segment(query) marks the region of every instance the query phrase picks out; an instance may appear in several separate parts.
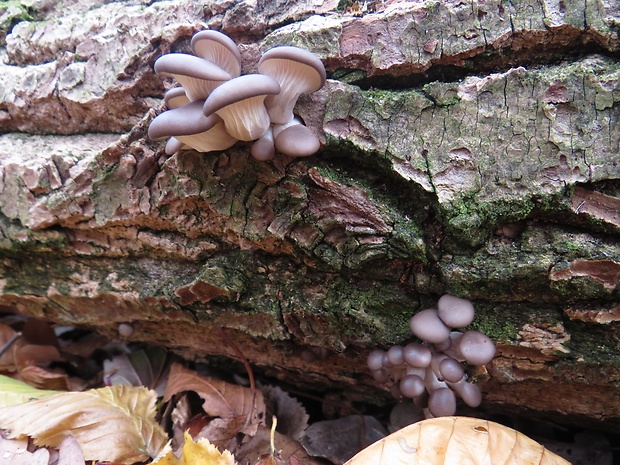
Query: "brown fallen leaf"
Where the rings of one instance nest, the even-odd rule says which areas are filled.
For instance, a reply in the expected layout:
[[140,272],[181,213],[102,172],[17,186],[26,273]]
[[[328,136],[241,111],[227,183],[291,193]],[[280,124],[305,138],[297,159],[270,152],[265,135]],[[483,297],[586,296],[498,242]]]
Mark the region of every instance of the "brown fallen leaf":
[[383,426],[375,417],[360,415],[351,415],[336,420],[318,421],[307,428],[301,440],[302,445],[311,456],[325,458],[336,464],[341,464],[348,460],[365,447],[386,436],[387,432]]
[[195,391],[203,400],[203,410],[210,416],[225,419],[235,419],[242,418],[243,422],[237,431],[245,434],[252,435],[256,432],[258,425],[263,424],[266,409],[262,393],[256,390],[199,375],[195,372],[184,368],[179,364],[174,364],[171,369],[164,398],[165,402],[170,400],[172,396],[180,392],[189,391]]
[[295,465],[299,464],[308,465],[321,465],[326,462],[316,460],[310,457],[303,447],[300,442],[288,436],[281,434],[276,431],[273,432],[273,440],[274,450],[271,449],[272,430],[265,426],[260,426],[256,435],[243,445],[236,455],[236,457],[240,465]]
[[498,465],[571,465],[567,461],[546,449],[535,441],[511,428],[490,421],[465,417],[441,417],[422,421],[406,427],[376,442],[360,452],[344,465],[395,465],[399,464],[416,465],[450,465],[454,464],[485,465],[489,464]]
[[299,440],[302,436],[304,431],[308,426],[309,416],[301,403],[279,387],[277,386],[264,385],[259,388],[263,394],[267,408],[267,419],[273,416],[277,417],[277,431],[294,439]]
[[9,437],[31,436],[35,444],[58,448],[67,436],[72,435],[79,443],[87,460],[111,461],[129,464],[146,460],[150,457],[156,457],[163,448],[168,439],[166,434],[155,421],[155,403],[157,398],[155,392],[142,387],[114,386],[80,392],[67,392],[53,395],[21,404],[0,409],[0,424],[10,431]]
[[0,356],[0,371],[5,373],[15,371],[15,363],[13,355],[13,350],[10,346],[10,344],[14,343],[19,334],[9,326],[5,324],[0,324],[0,348],[4,348],[6,345],[6,350]]

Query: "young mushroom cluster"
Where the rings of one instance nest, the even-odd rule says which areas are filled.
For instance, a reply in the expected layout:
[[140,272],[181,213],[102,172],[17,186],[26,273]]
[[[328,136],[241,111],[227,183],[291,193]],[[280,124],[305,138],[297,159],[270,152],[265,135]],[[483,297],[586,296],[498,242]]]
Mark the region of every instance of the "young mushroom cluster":
[[289,157],[304,157],[314,154],[320,147],[319,139],[292,113],[300,94],[315,92],[324,85],[326,77],[325,69],[321,61],[309,51],[291,46],[274,47],[263,55],[258,64],[258,74],[241,75],[241,55],[236,44],[225,34],[212,30],[203,30],[192,36],[191,45],[194,54],[174,53],[164,55],[155,62],[154,68],[157,74],[173,78],[182,85],[165,92],[164,101],[169,109],[158,116],[150,123],[148,134],[153,139],[170,138],[166,145],[166,153],[170,154],[187,147],[203,152],[225,150],[239,141],[254,141],[251,151],[254,158],[263,161],[273,158],[276,149]]
[[468,381],[462,362],[466,362],[472,365],[485,365],[493,359],[496,348],[490,338],[478,331],[470,330],[464,332],[452,331],[451,328],[463,328],[472,323],[474,316],[474,306],[467,300],[445,294],[438,300],[437,309],[428,309],[420,311],[411,318],[410,327],[413,335],[421,339],[422,343],[414,342],[404,346],[393,346],[386,351],[374,350],[368,356],[367,363],[376,381],[383,383],[392,382],[391,391],[396,398],[412,398],[416,404],[426,408],[433,417],[454,415],[456,411],[456,398],[457,394],[469,407],[477,407],[481,402],[481,392],[479,386]]

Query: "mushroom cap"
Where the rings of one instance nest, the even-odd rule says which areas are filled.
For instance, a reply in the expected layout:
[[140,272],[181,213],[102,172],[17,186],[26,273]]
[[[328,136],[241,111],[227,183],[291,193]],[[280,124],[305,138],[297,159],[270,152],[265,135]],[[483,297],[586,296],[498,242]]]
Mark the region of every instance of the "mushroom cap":
[[421,368],[425,368],[430,365],[432,356],[432,352],[430,348],[422,344],[416,343],[410,343],[405,346],[403,350],[403,354],[405,362],[409,365],[413,367]]
[[482,400],[482,395],[480,387],[476,384],[470,382],[465,379],[463,379],[455,383],[448,383],[450,388],[454,390],[462,399],[464,403],[473,408],[478,407]]
[[484,365],[488,363],[494,358],[496,350],[495,345],[491,339],[479,331],[471,330],[464,333],[459,342],[459,351],[466,361],[474,365]]
[[202,101],[195,101],[181,107],[175,108],[164,112],[157,116],[149,125],[148,134],[151,139],[158,139],[171,136],[179,136],[197,134],[208,130],[221,120],[216,114],[208,117],[202,113]]
[[218,86],[222,83],[231,79],[231,75],[215,64],[209,61],[193,55],[178,53],[170,53],[162,56],[156,60],[154,67],[156,73],[175,78],[183,87],[190,101],[205,99]]
[[471,324],[474,318],[474,307],[470,301],[447,294],[440,298],[437,304],[437,309],[440,319],[448,326],[452,328],[462,328]]
[[425,387],[424,382],[422,378],[414,374],[410,374],[403,377],[400,381],[399,385],[400,391],[403,396],[410,398],[416,397],[420,395],[425,391]]
[[169,155],[171,155],[184,148],[185,144],[181,141],[177,139],[174,137],[170,137],[166,144],[165,149],[165,153]]
[[304,157],[312,155],[318,151],[320,147],[320,141],[311,130],[302,124],[293,124],[280,131],[275,138],[275,146],[278,151],[290,157]]
[[271,128],[266,131],[264,135],[255,142],[253,144],[251,148],[251,153],[254,158],[259,161],[264,161],[271,160],[275,154],[275,150],[272,131]]
[[403,347],[396,345],[389,348],[387,352],[387,356],[390,363],[395,366],[402,365],[404,362]]
[[428,402],[428,408],[430,412],[434,417],[447,416],[453,416],[456,412],[456,398],[452,390],[448,388],[441,388],[431,392]]
[[384,351],[379,349],[375,349],[368,355],[367,360],[367,364],[370,370],[373,371],[379,370],[384,367],[382,363]]
[[264,105],[264,100],[267,95],[277,94],[280,90],[279,83],[268,76],[257,74],[250,74],[237,77],[226,82],[216,88],[206,100],[203,107],[203,113],[208,116],[217,113],[224,121],[228,132],[237,139],[246,141],[258,139],[264,135],[269,128],[270,124],[269,116]]
[[439,317],[436,310],[432,309],[427,309],[419,312],[410,319],[410,327],[413,334],[417,337],[425,341],[432,343],[441,343],[450,337],[450,330],[442,321]]
[[320,59],[310,52],[301,48],[290,46],[283,46],[270,49],[261,58],[258,64],[258,72],[270,76],[278,81],[282,89],[278,95],[268,98],[266,104],[273,124],[284,124],[293,118],[293,108],[299,96],[304,93],[310,93],[319,89],[325,84],[326,74],[324,66]]
[[191,48],[196,55],[212,62],[230,74],[231,77],[238,77],[241,73],[241,55],[235,42],[226,35],[218,31],[212,30],[204,30],[197,33],[192,37],[191,44]]
[[166,106],[170,109],[178,108],[191,102],[190,101],[183,87],[176,87],[168,90],[164,95],[164,102]]
[[247,99],[276,94],[280,92],[280,85],[272,78],[259,74],[249,74],[234,78],[226,82],[214,90],[204,104],[203,111],[207,116],[216,112],[221,109]]
[[440,362],[439,366],[439,370],[442,377],[445,381],[455,383],[459,381],[464,378],[465,372],[463,366],[457,361],[451,357],[447,357]]

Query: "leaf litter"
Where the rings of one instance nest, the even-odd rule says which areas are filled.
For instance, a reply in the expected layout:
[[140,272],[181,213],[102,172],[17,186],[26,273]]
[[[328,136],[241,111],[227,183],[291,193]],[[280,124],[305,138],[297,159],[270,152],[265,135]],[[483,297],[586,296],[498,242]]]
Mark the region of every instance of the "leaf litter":
[[[328,463],[352,465],[410,463],[412,449],[421,450],[420,437],[426,445],[455,449],[458,459],[433,463],[481,463],[467,455],[476,452],[467,439],[458,439],[459,434],[453,434],[447,444],[445,430],[425,428],[423,421],[407,427],[407,422],[420,420],[422,413],[395,408],[389,423],[396,432],[388,436],[381,422],[369,415],[353,415],[309,423],[309,416],[303,404],[280,387],[263,384],[256,388],[250,366],[236,347],[237,354],[246,368],[251,386],[242,386],[233,375],[225,379],[191,369],[187,364],[178,363],[166,350],[123,342],[110,342],[93,333],[65,328],[61,331],[42,321],[10,316],[0,321],[0,374],[0,403],[0,465],[104,465],[136,464],[183,465],[319,465]],[[497,448],[533,447],[554,458],[549,451],[525,436],[511,446],[505,433],[487,444],[490,455]],[[351,407],[334,410],[334,392],[324,394],[323,412],[344,412]],[[395,450],[389,455],[372,456],[380,443],[384,450]],[[486,420],[470,418],[461,420],[481,422]],[[600,465],[608,463],[603,460],[590,463]]]

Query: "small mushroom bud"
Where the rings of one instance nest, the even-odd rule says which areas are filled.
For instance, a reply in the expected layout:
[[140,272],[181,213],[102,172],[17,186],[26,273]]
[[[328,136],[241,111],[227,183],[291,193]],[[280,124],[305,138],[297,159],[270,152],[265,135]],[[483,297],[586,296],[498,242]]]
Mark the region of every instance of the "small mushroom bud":
[[381,369],[380,370],[376,370],[372,372],[372,375],[375,380],[376,381],[380,383],[385,383],[389,381],[389,377],[386,372],[385,370]]
[[438,317],[448,326],[452,328],[462,328],[471,324],[474,318],[474,307],[470,301],[449,295],[443,295],[439,300],[437,306]]
[[404,362],[403,347],[399,346],[392,346],[387,352],[387,357],[389,361],[392,365],[397,366],[403,364]]
[[133,333],[134,329],[132,325],[128,323],[120,323],[118,326],[118,332],[121,337],[126,338],[130,337]]
[[471,330],[466,332],[465,332],[459,342],[459,350],[465,360],[474,365],[484,365],[490,362],[494,358],[496,350],[495,346],[491,339],[479,331]]
[[403,351],[404,361],[409,365],[413,367],[424,368],[429,365],[431,361],[432,355],[431,349],[427,346],[417,343],[410,343],[404,347]]
[[456,398],[452,390],[448,388],[441,388],[431,392],[428,402],[428,408],[430,412],[434,417],[447,416],[453,416],[456,412]]
[[440,362],[439,366],[439,370],[442,377],[445,381],[455,383],[459,381],[464,377],[465,373],[462,365],[457,361],[450,357],[448,357]]
[[371,352],[368,356],[367,360],[367,364],[370,370],[373,371],[380,370],[383,366],[383,360],[384,350],[376,349]]
[[442,321],[439,317],[436,310],[432,309],[426,309],[414,315],[410,320],[410,327],[413,334],[417,337],[425,341],[436,344],[441,343],[450,337],[450,330]]
[[402,395],[409,398],[413,398],[419,396],[425,392],[425,388],[423,379],[416,375],[407,375],[401,379],[399,385]]

